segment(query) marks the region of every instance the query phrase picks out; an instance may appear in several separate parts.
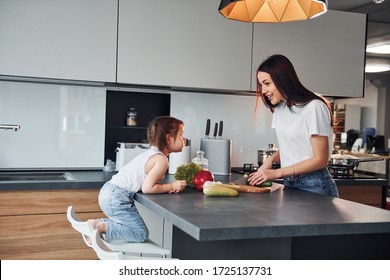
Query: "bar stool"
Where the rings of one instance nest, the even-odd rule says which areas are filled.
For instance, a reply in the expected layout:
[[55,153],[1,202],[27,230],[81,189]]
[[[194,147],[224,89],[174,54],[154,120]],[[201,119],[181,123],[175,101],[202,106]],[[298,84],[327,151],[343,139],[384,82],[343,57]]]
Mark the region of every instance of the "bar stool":
[[67,210],[67,217],[73,228],[81,234],[83,239],[87,246],[92,247],[100,259],[162,259],[160,258],[168,259],[171,254],[170,250],[163,248],[152,241],[148,239],[142,243],[134,243],[122,240],[113,240],[109,242],[102,239],[90,222],[80,220],[74,211],[72,206],[69,206]]

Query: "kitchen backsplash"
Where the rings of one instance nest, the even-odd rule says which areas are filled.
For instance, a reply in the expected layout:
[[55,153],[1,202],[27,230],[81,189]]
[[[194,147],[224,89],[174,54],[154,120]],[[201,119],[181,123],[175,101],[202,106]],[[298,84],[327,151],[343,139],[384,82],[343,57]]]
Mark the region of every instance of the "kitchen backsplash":
[[[0,130],[0,169],[56,169],[102,168],[104,164],[106,89],[101,87],[63,85],[0,81],[0,124],[18,124],[22,128],[17,132],[6,130]],[[185,137],[191,140],[191,158],[196,157],[196,152],[200,147],[200,139],[205,136],[206,120],[211,119],[211,137],[216,122],[224,121],[223,138],[232,140],[232,167],[241,166],[245,163],[252,163],[257,164],[257,149],[264,148],[270,143],[277,144],[274,130],[270,128],[272,114],[261,105],[258,109],[256,115],[256,123],[254,117],[256,96],[173,91],[171,95],[171,115],[182,119],[185,123]]]
[[277,144],[275,131],[271,128],[272,113],[262,105],[260,99],[255,120],[254,115],[256,96],[218,94],[198,93],[186,92],[173,92],[171,96],[171,115],[181,119],[185,122],[185,137],[191,140],[191,148],[192,158],[196,157],[196,152],[200,146],[200,139],[205,137],[206,124],[207,118],[211,119],[210,137],[213,133],[215,122],[224,121],[222,138],[232,140],[232,167],[236,167],[241,166],[245,163],[253,163],[257,165],[257,149],[268,147],[269,142]]

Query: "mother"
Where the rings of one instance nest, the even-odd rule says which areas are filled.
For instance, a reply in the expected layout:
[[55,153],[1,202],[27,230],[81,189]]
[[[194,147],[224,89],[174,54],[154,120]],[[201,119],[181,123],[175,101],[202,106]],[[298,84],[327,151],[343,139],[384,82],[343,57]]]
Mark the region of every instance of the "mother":
[[[338,197],[338,190],[335,182],[331,177],[327,168],[327,164],[330,158],[333,148],[333,116],[330,104],[327,100],[304,87],[300,81],[292,64],[288,58],[279,54],[268,57],[257,69],[257,96],[261,96],[264,104],[273,113],[272,126],[276,131],[279,147],[279,151],[275,153],[264,162],[255,173],[250,174],[249,182],[253,185],[283,177],[285,188],[290,188],[313,192],[329,196]],[[272,169],[272,163],[278,161],[282,164],[280,169]]]

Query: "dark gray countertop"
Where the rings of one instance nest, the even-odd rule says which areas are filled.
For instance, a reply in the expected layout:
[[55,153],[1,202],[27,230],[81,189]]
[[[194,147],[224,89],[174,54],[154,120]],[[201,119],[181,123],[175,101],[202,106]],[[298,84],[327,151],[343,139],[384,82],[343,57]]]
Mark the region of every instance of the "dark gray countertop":
[[140,193],[136,194],[136,200],[143,205],[159,215],[195,239],[200,241],[290,237],[350,234],[390,233],[390,211],[364,205],[336,198],[326,197],[319,195],[301,191],[284,190],[280,189],[272,193],[264,194],[242,193],[237,197],[208,197],[193,189],[186,189],[183,193],[177,194],[148,195]]
[[[0,181],[0,190],[38,190],[73,189],[84,189],[101,188],[105,182],[107,182],[117,172],[104,172],[100,170],[66,170],[62,172],[70,172],[76,180],[66,181],[65,180],[57,181]],[[368,178],[362,179],[336,179],[337,184],[342,185],[386,185],[387,181],[383,179],[379,179],[368,176]],[[233,172],[231,176],[218,175],[214,177],[216,181],[231,182],[242,176]],[[164,180],[173,180],[173,175],[166,175]],[[0,174],[4,173],[0,170]],[[46,171],[50,173],[54,171]]]
[[[76,189],[88,189],[101,188],[105,182],[111,179],[111,177],[117,172],[105,172],[98,170],[83,170],[79,171],[67,170],[62,172],[71,173],[75,180],[48,181],[31,180],[29,181],[0,181],[0,190],[45,190]],[[47,171],[48,173],[53,172],[59,172],[57,171]],[[43,171],[36,171],[41,173]]]

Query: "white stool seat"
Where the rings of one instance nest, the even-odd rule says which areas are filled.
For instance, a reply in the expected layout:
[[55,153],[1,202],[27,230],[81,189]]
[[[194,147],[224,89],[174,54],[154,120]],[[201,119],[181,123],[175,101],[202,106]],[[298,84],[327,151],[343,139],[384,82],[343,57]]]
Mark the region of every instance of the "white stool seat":
[[[144,244],[146,243],[133,243],[125,242],[128,244],[122,243],[115,244],[117,245],[117,250],[114,250],[112,244],[107,242],[102,239],[96,230],[92,228],[92,224],[88,223],[92,231],[92,235],[91,239],[92,243],[92,247],[96,253],[99,259],[104,260],[151,260],[162,259],[162,257],[166,259],[170,259],[172,258],[166,257],[168,254],[164,254],[167,250],[170,254],[169,250],[163,249],[165,251],[159,251],[156,247],[155,249],[156,244],[152,243]],[[145,256],[144,254],[159,255],[160,257]],[[145,246],[146,250],[142,250],[142,245],[148,245]]]

